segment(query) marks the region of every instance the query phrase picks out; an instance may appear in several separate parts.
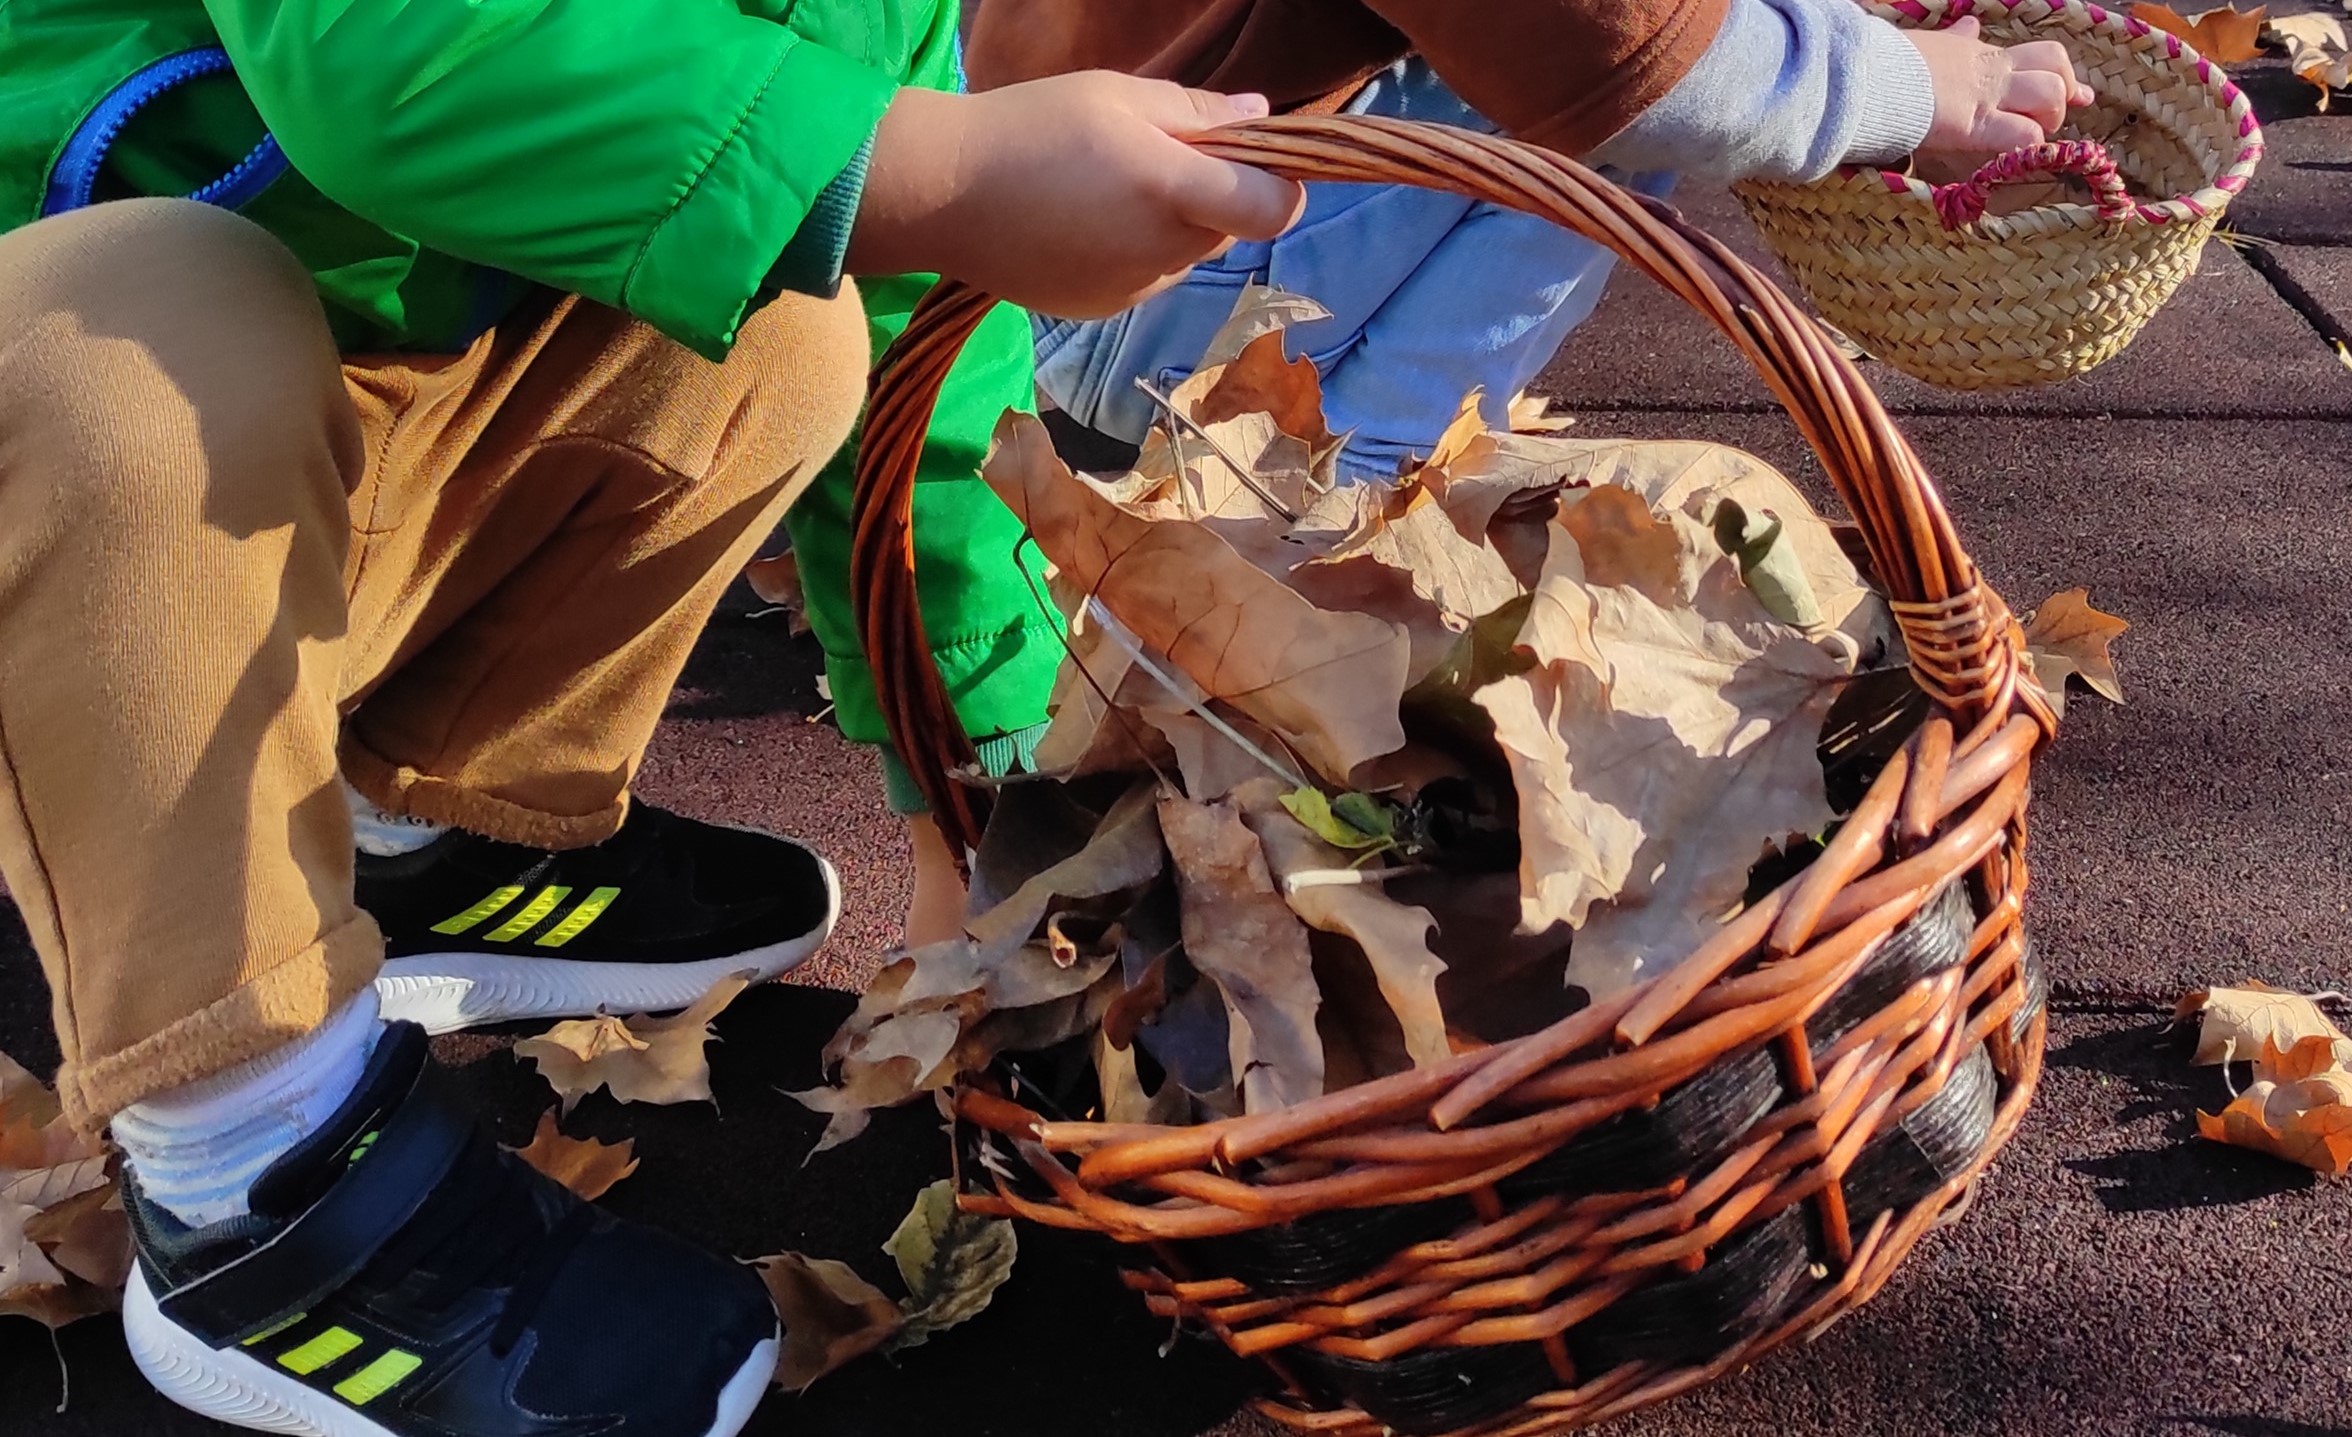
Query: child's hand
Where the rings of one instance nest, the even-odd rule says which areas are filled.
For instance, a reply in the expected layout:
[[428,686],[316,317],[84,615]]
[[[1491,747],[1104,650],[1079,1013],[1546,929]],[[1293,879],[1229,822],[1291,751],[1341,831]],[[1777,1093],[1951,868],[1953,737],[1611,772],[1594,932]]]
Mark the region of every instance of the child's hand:
[[1266,113],[1264,100],[1187,90],[1170,83],[1097,72],[1054,77],[969,96],[908,89],[893,102],[880,127],[846,266],[854,273],[941,272],[1036,311],[1069,318],[1093,318],[1123,310],[1238,238],[1267,239],[1287,228],[1304,204],[1301,187],[1256,169],[1205,157],[1177,138]]
[[2065,48],[2056,41],[2036,41],[2005,48],[1981,41],[1979,21],[1969,16],[1942,30],[1904,32],[1926,60],[1935,93],[1934,119],[1921,149],[1993,154],[2040,144],[2060,126],[2069,107],[2090,104],[2095,97],[2089,87],[2078,81]]

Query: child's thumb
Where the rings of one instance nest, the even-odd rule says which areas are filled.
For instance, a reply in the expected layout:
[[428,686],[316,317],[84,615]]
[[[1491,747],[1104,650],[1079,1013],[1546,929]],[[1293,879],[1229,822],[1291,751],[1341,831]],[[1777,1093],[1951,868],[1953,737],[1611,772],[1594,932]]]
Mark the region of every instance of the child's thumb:
[[1271,106],[1262,94],[1231,95],[1167,85],[1153,96],[1155,103],[1145,117],[1171,135],[1186,136],[1222,126],[1267,117]]
[[1963,17],[1944,28],[1946,33],[1962,39],[1978,39],[1981,32],[1981,24],[1977,17],[1970,15]]

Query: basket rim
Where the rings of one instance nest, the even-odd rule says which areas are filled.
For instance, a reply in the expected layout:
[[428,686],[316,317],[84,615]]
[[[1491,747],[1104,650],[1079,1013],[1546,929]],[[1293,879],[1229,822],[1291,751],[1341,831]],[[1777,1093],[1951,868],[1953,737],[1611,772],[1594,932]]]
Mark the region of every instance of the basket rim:
[[[1963,18],[1998,10],[2006,20],[2027,4],[2041,6],[2047,12],[2034,24],[2045,24],[2072,15],[2086,28],[2107,32],[2110,38],[2135,44],[2162,35],[2168,62],[2202,86],[2237,130],[2241,147],[2228,165],[2196,190],[2166,199],[2136,202],[2128,215],[2109,220],[2092,204],[2065,200],[1999,216],[1985,216],[1953,233],[1997,239],[2024,238],[2063,231],[2100,231],[2215,222],[2250,181],[2264,153],[2262,131],[2247,94],[2227,73],[2179,38],[2134,17],[2085,0],[1863,0],[1873,12],[1921,28],[1939,28]],[[1943,228],[1932,203],[1935,187],[1913,175],[1882,167],[1845,165],[1821,182],[1744,181],[1738,188],[1781,193],[1827,188],[1886,194],[1901,204],[1916,206],[1920,221]]]

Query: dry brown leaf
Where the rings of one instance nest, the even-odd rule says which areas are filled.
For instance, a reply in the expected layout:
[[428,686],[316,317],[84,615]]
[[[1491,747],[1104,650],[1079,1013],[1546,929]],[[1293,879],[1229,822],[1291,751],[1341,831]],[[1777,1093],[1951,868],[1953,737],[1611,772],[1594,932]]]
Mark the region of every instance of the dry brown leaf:
[[2352,1072],[2338,1065],[2335,1043],[2323,1035],[2306,1036],[2286,1052],[2267,1040],[2256,1064],[2258,1079],[2217,1114],[2197,1113],[2198,1132],[2208,1139],[2269,1153],[2331,1176],[2343,1176],[2352,1171]]
[[1550,399],[1523,391],[1509,402],[1508,421],[1511,432],[1518,434],[1550,434],[1568,429],[1577,422],[1573,417],[1550,413]]
[[1206,692],[1269,728],[1326,776],[1340,783],[1357,764],[1403,745],[1397,712],[1410,659],[1410,638],[1401,627],[1365,616],[1319,609],[1258,569],[1203,526],[1183,521],[1151,522],[1126,513],[1075,478],[1055,454],[1043,426],[1031,416],[1009,413],[1000,424],[984,474],[994,490],[1027,523],[1047,557],[1155,654],[1162,655]]
[[1376,886],[1348,883],[1295,884],[1302,874],[1350,874],[1352,856],[1323,841],[1282,808],[1280,784],[1260,779],[1233,795],[1265,852],[1267,862],[1293,912],[1315,929],[1352,939],[1365,954],[1384,1000],[1399,1023],[1408,1055],[1415,1066],[1433,1065],[1451,1056],[1445,1015],[1439,1005],[1436,984],[1447,966],[1428,947],[1435,920],[1427,910],[1395,901]]
[[531,1141],[522,1148],[511,1150],[522,1160],[587,1201],[595,1201],[639,1167],[632,1138],[613,1144],[567,1136],[560,1131],[556,1110],[543,1112]]
[[639,1014],[626,1019],[609,1015],[558,1023],[548,1031],[514,1044],[516,1058],[533,1061],[562,1101],[561,1111],[567,1113],[585,1095],[605,1087],[617,1101],[671,1104],[713,1100],[705,1044],[713,1038],[709,1023],[749,985],[751,974],[738,974],[718,981],[691,1007],[669,1018]]
[[2109,649],[2114,639],[2129,629],[2129,622],[2091,607],[2086,589],[2076,588],[2053,595],[2036,610],[2025,627],[2026,642],[2039,684],[2062,706],[2066,677],[2079,675],[2096,692],[2115,704],[2125,702]]
[[2318,12],[2276,18],[2269,26],[2273,38],[2286,49],[2288,66],[2296,75],[2319,90],[2317,109],[2327,111],[2333,92],[2352,84],[2352,57],[2347,57],[2348,43],[2342,19]]
[[[1568,978],[1600,998],[1687,954],[1741,898],[1749,870],[1768,844],[1819,831],[1833,818],[1815,748],[1827,709],[1852,671],[1850,659],[1771,620],[1719,549],[1691,595],[1668,607],[1630,586],[1591,587],[1576,540],[1560,531],[1520,640],[1540,666],[1489,686],[1475,697],[1494,722],[1519,795],[1522,848],[1522,927],[1532,933],[1566,921],[1578,930]],[[1688,552],[1703,554],[1714,541],[1695,519],[1670,514]]]
[[118,1184],[111,1179],[103,1186],[87,1189],[42,1211],[26,1222],[26,1235],[39,1245],[54,1265],[72,1278],[109,1292],[119,1292],[127,1279],[133,1259],[131,1238]]
[[38,1209],[47,1209],[83,1193],[108,1186],[112,1180],[108,1159],[102,1152],[91,1156],[73,1158],[50,1167],[19,1170],[0,1170],[0,1198],[27,1204]]
[[810,1156],[830,1150],[864,1133],[873,1109],[901,1104],[919,1093],[945,1086],[955,1072],[948,1062],[964,1032],[964,1016],[951,1010],[897,1013],[883,1018],[857,1041],[851,1053],[842,1060],[833,1084],[788,1094],[802,1104],[831,1118]]
[[788,633],[796,637],[810,632],[805,598],[798,568],[798,554],[789,550],[782,554],[753,560],[746,566],[744,577],[756,596],[764,603],[781,609],[784,614]]
[[792,1392],[802,1392],[820,1378],[892,1341],[905,1321],[899,1306],[842,1262],[784,1253],[758,1260],[755,1264],[783,1321],[784,1340],[774,1384]]
[[[976,950],[965,958],[946,951],[933,954],[917,968],[929,975],[917,983],[918,992],[941,992],[940,978],[960,963],[965,971],[994,964],[1029,941],[1056,905],[1101,897],[1144,885],[1160,875],[1166,861],[1158,830],[1153,788],[1148,782],[1135,785],[1104,815],[1092,834],[1074,854],[1026,878],[1010,895],[967,917],[965,928]],[[977,882],[972,892],[973,904],[987,903],[991,895]]]
[[1228,1012],[1230,1061],[1248,1113],[1272,1111],[1316,1097],[1323,1091],[1324,1057],[1314,1020],[1319,998],[1312,976],[1306,929],[1275,888],[1261,844],[1230,804],[1203,805],[1170,793],[1159,800],[1160,826],[1178,875],[1184,948],[1193,965],[1219,988]]
[[2185,15],[2163,4],[2137,3],[2130,8],[2133,19],[2178,37],[2205,58],[2221,64],[2236,64],[2258,57],[2266,6],[2245,13],[2227,5]]
[[2198,989],[2184,996],[2176,1007],[2176,1021],[2201,1014],[2198,1043],[2190,1061],[2198,1066],[2250,1060],[2270,1048],[2293,1052],[2304,1039],[2318,1037],[2332,1044],[2339,1063],[2352,1069],[2352,1039],[2329,1020],[2313,998],[2249,980],[2244,986]]

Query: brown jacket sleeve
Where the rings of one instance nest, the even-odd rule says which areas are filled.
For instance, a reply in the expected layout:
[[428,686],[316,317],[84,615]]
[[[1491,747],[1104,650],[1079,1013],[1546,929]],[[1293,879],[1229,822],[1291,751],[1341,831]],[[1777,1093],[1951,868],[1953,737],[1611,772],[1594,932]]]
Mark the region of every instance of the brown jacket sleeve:
[[1264,92],[1277,108],[1290,108],[1350,87],[1407,53],[1418,52],[1462,98],[1509,133],[1570,155],[1582,155],[1623,128],[1676,84],[1705,51],[1724,21],[1729,0],[981,0],[966,65],[976,89],[1057,73],[1100,67],[1232,92]]

